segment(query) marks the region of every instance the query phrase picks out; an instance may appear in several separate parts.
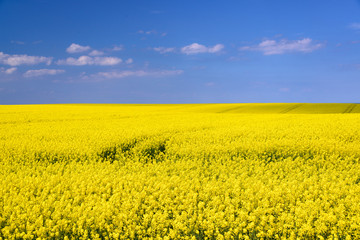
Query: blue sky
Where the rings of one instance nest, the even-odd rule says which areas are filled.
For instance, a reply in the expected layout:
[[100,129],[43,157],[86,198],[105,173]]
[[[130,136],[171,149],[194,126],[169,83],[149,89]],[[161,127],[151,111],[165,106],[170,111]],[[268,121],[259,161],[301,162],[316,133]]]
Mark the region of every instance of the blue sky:
[[286,0],[202,1],[145,1],[133,0],[129,1],[55,0],[0,0],[0,104],[75,103],[208,103],[241,102],[360,102],[360,1],[326,0],[315,0],[290,1]]

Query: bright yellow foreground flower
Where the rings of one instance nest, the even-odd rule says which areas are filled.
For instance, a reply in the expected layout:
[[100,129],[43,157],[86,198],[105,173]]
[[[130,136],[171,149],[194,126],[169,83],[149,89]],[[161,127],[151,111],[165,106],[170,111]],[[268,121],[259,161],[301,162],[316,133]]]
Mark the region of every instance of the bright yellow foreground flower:
[[311,108],[314,113],[340,113],[351,107],[353,112],[360,111],[360,105],[350,105],[262,104],[211,104],[207,105],[62,105],[0,106],[0,239],[360,239],[360,114],[289,114],[310,112]]

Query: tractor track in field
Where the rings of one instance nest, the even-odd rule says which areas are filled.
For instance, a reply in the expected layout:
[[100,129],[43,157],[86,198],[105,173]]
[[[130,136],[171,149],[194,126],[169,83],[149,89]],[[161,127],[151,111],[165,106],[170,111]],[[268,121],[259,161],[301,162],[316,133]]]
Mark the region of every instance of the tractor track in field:
[[243,106],[237,106],[239,107],[234,107],[227,109],[217,112],[218,113],[223,113],[230,112],[230,111],[238,109],[243,108]]
[[351,113],[354,109],[356,106],[356,104],[351,104],[342,112],[345,113]]
[[304,104],[296,104],[294,105],[289,107],[279,112],[282,114],[288,113],[289,112],[303,105]]

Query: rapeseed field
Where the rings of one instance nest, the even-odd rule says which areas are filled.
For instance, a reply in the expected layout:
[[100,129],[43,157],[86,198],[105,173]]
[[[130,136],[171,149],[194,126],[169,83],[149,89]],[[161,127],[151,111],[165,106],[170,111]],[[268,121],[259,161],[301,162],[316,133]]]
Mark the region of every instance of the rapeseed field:
[[0,106],[0,239],[360,239],[360,113],[360,104],[214,104],[144,105],[88,104]]

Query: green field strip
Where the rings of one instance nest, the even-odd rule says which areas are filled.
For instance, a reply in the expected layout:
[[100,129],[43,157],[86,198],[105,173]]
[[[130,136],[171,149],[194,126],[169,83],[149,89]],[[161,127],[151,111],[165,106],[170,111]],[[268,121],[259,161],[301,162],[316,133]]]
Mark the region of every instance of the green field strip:
[[[345,111],[353,113],[360,112],[359,104],[351,104],[337,103],[255,103],[253,104],[236,104],[232,106],[225,104],[224,105],[220,104],[216,106],[217,113],[223,113],[254,114],[339,114]],[[211,112],[216,109],[213,107],[205,107],[206,105],[205,104],[203,108],[198,106],[197,110],[202,111],[206,109],[206,112]]]
[[336,103],[306,103],[302,105],[302,106],[292,110],[291,113],[304,114],[334,114],[343,113],[343,111],[347,108],[348,104]]
[[358,104],[354,104],[356,105],[353,109],[351,113],[360,113],[360,104],[356,103]]
[[231,111],[231,113],[248,113],[257,114],[261,113],[268,114],[274,114],[278,113],[288,107],[292,105],[292,104],[266,103],[258,103],[256,104],[247,104],[242,108],[238,108],[237,111]]
[[233,112],[234,110],[238,110],[244,108],[244,106],[236,106],[238,107],[234,107],[222,110],[217,113],[220,113]]
[[280,112],[281,113],[283,114],[288,113],[293,110],[297,108],[298,108],[304,104],[294,104],[294,105],[287,108]]
[[217,104],[211,103],[213,104],[64,104],[42,105],[0,105],[0,114],[5,115],[1,118],[5,123],[10,115],[14,114],[20,111],[28,113],[37,112],[41,115],[45,114],[45,110],[50,109],[48,108],[65,110],[73,115],[77,115],[77,108],[82,107],[91,111],[97,111],[110,112],[117,108],[118,110],[117,117],[125,117],[130,112],[134,111],[141,115],[146,114],[162,114],[167,112],[178,113],[182,112],[201,113],[235,114],[331,114],[354,113],[360,113],[360,104],[356,103],[225,103]]
[[343,113],[351,113],[354,109],[356,106],[356,104],[349,104],[349,105],[345,110]]

